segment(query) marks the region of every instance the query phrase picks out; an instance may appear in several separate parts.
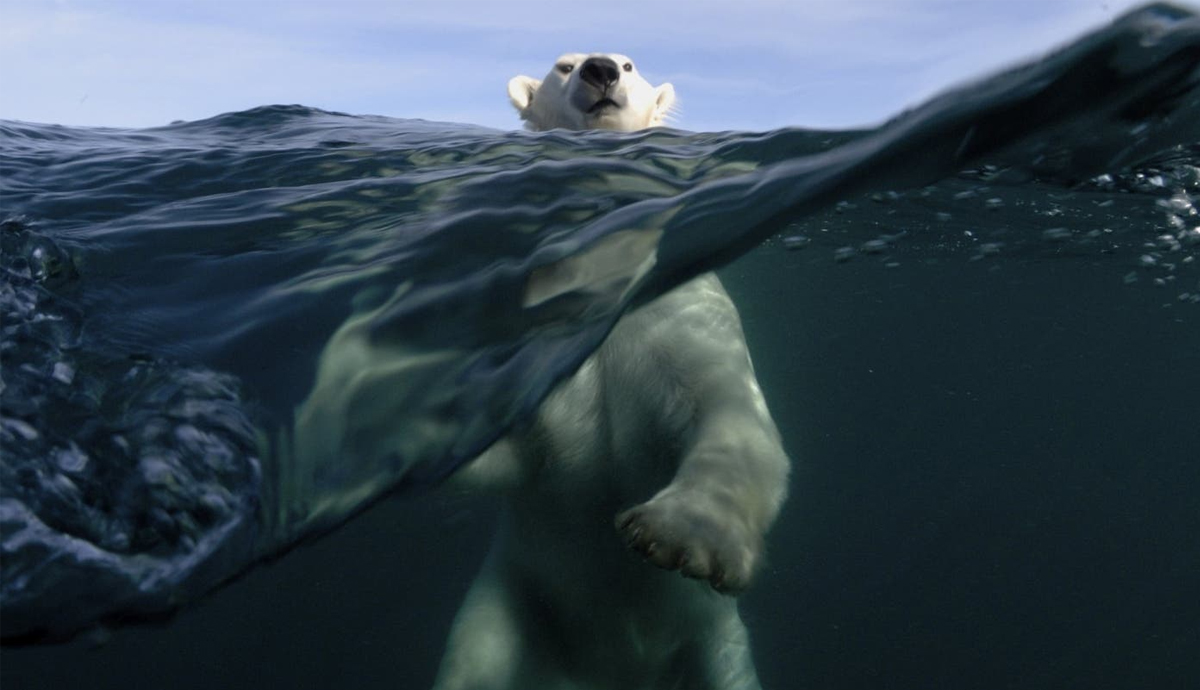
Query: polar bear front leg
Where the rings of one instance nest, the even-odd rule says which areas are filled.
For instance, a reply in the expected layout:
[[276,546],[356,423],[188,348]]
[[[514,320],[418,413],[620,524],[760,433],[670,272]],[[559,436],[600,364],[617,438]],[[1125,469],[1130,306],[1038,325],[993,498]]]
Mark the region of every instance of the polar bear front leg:
[[754,374],[735,307],[715,277],[707,274],[648,305],[650,312],[636,317],[653,323],[652,359],[660,371],[674,372],[673,392],[666,398],[666,407],[688,406],[691,411],[681,437],[688,439],[672,481],[648,501],[616,515],[616,526],[630,548],[642,554],[652,564],[709,582],[716,590],[732,594],[746,589],[761,559],[764,536],[785,499],[789,462]]
[[787,463],[781,448],[765,434],[759,439],[737,437],[747,435],[746,427],[754,428],[753,420],[725,419],[725,434],[715,430],[708,434],[727,438],[708,438],[686,456],[674,480],[648,501],[618,514],[616,524],[629,547],[641,553],[652,565],[681,572],[684,576],[707,581],[719,592],[735,594],[747,588],[761,560],[764,536],[782,503],[786,485]]
[[707,581],[719,592],[736,594],[747,587],[755,571],[762,549],[762,534],[736,517],[738,510],[722,505],[706,491],[671,485],[647,502],[620,513],[616,519],[616,525],[629,547],[638,552],[651,564],[667,570],[677,570],[686,577]]

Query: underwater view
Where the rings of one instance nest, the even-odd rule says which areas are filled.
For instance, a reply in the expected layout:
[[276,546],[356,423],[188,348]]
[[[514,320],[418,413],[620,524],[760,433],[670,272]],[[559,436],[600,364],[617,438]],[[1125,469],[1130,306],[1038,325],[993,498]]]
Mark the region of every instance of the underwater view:
[[1160,4],[1137,11],[1045,58],[946,92],[872,130],[696,133],[658,128],[635,133],[519,132],[274,105],[151,129],[80,128],[0,120],[0,636],[0,674],[8,688],[431,687],[457,610],[486,556],[502,509],[498,500],[445,488],[462,465],[517,428],[602,345],[619,320],[706,271],[716,271],[738,310],[758,381],[793,465],[786,504],[766,539],[765,564],[738,604],[763,688],[1194,688],[1200,679],[1200,431],[1200,15]]

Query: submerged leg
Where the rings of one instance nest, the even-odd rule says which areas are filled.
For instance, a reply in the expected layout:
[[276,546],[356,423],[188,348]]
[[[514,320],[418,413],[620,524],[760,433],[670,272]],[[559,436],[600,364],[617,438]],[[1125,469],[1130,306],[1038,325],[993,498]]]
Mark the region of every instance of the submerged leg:
[[762,690],[752,659],[748,632],[737,613],[724,620],[724,622],[704,644],[707,648],[702,656],[706,667],[706,675],[714,690]]
[[483,571],[471,587],[453,624],[434,690],[502,690],[515,687],[523,650],[523,638],[508,594],[502,585],[493,575],[491,565],[485,565]]
[[695,279],[631,315],[618,328],[632,324],[639,328],[640,361],[655,363],[655,370],[625,366],[632,374],[626,385],[634,388],[641,380],[658,380],[658,388],[672,393],[664,396],[662,407],[688,409],[685,424],[668,432],[686,441],[672,481],[652,498],[617,515],[615,524],[628,545],[655,565],[706,582],[720,592],[737,593],[748,587],[761,559],[764,536],[782,506],[788,486],[789,461],[755,376],[735,307],[714,276]]

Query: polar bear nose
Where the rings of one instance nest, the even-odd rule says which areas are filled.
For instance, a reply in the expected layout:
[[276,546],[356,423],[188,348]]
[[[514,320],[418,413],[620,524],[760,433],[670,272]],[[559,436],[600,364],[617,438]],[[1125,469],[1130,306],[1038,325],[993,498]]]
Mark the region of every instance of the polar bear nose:
[[591,57],[584,62],[580,71],[580,77],[585,82],[601,89],[606,89],[620,79],[620,71],[617,64],[614,60],[604,57]]

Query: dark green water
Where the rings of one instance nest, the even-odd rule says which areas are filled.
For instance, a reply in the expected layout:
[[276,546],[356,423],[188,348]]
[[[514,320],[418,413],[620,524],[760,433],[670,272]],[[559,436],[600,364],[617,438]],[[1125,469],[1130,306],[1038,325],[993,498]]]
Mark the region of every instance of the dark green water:
[[[357,504],[314,518],[303,501],[368,485],[367,505],[396,485],[424,485],[521,416],[600,339],[621,309],[767,240],[720,271],[742,314],[758,374],[797,468],[790,503],[771,535],[769,569],[742,601],[766,688],[1186,688],[1197,684],[1200,641],[1200,424],[1195,423],[1200,375],[1200,219],[1192,202],[1200,193],[1200,32],[1194,18],[1158,9],[1031,67],[971,87],[872,133],[648,133],[630,137],[533,135],[273,107],[149,131],[84,130],[4,123],[4,283],[3,633],[67,635],[96,617],[156,614],[354,514]],[[387,499],[333,533],[241,577],[162,625],[125,628],[62,645],[5,648],[0,669],[7,687],[428,687],[451,619],[487,547],[492,506],[431,495]],[[420,440],[415,455],[387,463],[367,459],[344,477],[321,474],[298,498],[280,486],[290,455],[264,442],[311,395],[318,352],[351,312],[380,310],[380,336],[426,352],[461,350],[464,355],[430,375],[448,385],[460,428]],[[502,310],[533,270],[640,226],[665,228],[653,272],[631,282],[568,295],[532,315]],[[413,423],[448,409],[416,391],[399,407]],[[390,289],[409,280],[417,287],[390,303]],[[30,542],[31,518],[50,528]],[[116,595],[142,585],[146,600]]]

